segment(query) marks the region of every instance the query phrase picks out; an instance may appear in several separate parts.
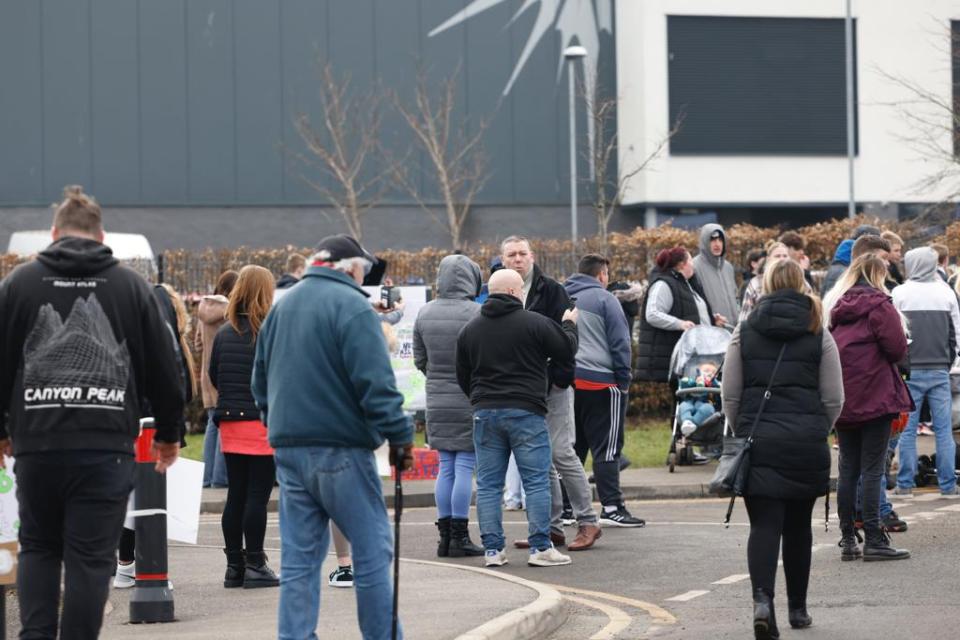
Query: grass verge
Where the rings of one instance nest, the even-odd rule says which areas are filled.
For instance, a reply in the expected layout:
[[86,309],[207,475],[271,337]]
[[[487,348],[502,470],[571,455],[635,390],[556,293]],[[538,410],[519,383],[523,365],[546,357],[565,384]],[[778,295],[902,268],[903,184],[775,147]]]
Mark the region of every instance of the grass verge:
[[[623,452],[632,461],[632,466],[637,468],[664,466],[670,439],[669,425],[666,420],[628,419]],[[181,455],[185,458],[193,460],[202,461],[203,455],[203,445],[204,433],[186,435],[187,446],[181,450]],[[415,437],[415,446],[420,447],[424,446],[425,436],[424,432],[416,432]],[[587,470],[592,466],[588,457]]]

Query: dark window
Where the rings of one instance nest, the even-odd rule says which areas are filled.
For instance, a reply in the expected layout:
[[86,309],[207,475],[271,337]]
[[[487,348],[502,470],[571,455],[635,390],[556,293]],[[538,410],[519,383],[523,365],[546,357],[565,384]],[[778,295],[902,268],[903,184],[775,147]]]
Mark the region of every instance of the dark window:
[[960,159],[960,21],[951,21],[952,82],[953,116],[954,155]]
[[846,125],[845,28],[843,19],[707,17],[701,16],[668,16],[669,94],[671,124],[682,118],[681,130],[669,141],[671,154],[764,155],[843,155],[847,154]]

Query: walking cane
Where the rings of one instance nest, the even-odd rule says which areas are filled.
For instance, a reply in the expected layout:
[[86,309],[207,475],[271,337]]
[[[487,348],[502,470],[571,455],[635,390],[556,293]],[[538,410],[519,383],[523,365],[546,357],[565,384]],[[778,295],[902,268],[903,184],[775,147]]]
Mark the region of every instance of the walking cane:
[[399,571],[400,549],[400,528],[403,503],[403,498],[401,477],[404,460],[404,446],[394,447],[395,498],[394,503],[395,512],[394,551],[394,581],[392,627],[392,640],[397,640],[398,636],[399,618],[398,614],[399,604]]

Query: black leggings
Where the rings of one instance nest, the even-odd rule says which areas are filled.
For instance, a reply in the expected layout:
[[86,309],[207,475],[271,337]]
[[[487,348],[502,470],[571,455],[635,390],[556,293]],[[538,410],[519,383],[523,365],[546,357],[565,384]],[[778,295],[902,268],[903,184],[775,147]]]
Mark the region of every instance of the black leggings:
[[798,606],[805,604],[810,573],[812,549],[812,534],[811,519],[815,498],[791,500],[749,496],[744,498],[750,521],[750,531],[747,551],[750,579],[754,590],[762,589],[773,596],[781,538],[783,542],[782,558],[787,590],[788,600]]
[[273,455],[250,455],[226,453],[225,457],[228,480],[228,492],[221,523],[226,549],[230,551],[238,551],[245,548],[247,552],[262,553],[267,519],[267,504],[273,488],[275,477],[275,465]]
[[124,527],[122,531],[118,551],[118,557],[119,561],[125,564],[135,561],[135,542],[136,538],[134,529],[128,529]]

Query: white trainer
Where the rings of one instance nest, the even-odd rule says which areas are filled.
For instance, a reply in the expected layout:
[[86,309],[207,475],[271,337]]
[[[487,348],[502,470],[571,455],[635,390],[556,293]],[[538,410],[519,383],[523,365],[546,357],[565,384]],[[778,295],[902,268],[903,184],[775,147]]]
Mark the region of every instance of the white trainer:
[[484,566],[491,567],[502,566],[508,564],[508,560],[504,550],[486,550],[484,558]]
[[697,425],[690,420],[684,420],[682,424],[680,429],[683,436],[688,437],[697,430]]
[[571,564],[571,558],[558,552],[555,547],[551,546],[550,548],[539,551],[531,550],[528,560],[528,565],[532,566],[545,567],[559,566]]
[[119,589],[125,589],[134,587],[136,583],[135,563],[131,563],[126,565],[118,563],[113,583],[113,587]]

